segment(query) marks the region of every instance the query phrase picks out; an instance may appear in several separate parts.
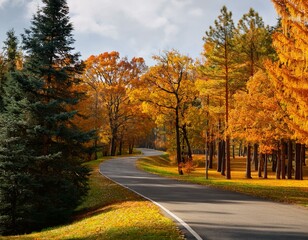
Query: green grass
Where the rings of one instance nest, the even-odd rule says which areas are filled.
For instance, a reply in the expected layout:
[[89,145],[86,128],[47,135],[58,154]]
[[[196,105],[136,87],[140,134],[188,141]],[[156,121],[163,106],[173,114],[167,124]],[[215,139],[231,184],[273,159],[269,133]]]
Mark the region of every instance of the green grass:
[[[177,168],[167,156],[161,156],[159,157],[151,157],[143,158],[138,161],[138,167],[146,171],[160,175],[188,182],[210,186],[217,188],[238,192],[279,202],[294,204],[308,208],[308,180],[306,179],[301,181],[297,180],[275,180],[275,173],[272,173],[269,165],[268,174],[268,179],[258,178],[256,172],[252,171],[253,179],[245,179],[245,159],[243,158],[232,160],[232,179],[228,180],[223,176],[217,173],[215,164],[214,168],[209,170],[209,179],[205,179],[205,172],[204,167],[197,167],[191,173],[180,176],[177,172]],[[304,176],[308,176],[308,168],[307,165],[304,169]],[[197,160],[203,156],[194,156]]]
[[172,240],[181,240],[184,238],[177,228],[174,222],[162,215],[158,207],[142,198],[134,193],[114,183],[101,175],[98,170],[98,166],[102,161],[102,159],[86,164],[92,168],[89,184],[90,190],[88,195],[80,206],[76,210],[76,215],[73,222],[69,224],[44,230],[40,232],[17,236],[0,237],[1,240],[10,240],[17,239],[22,240],[77,239],[123,240]]

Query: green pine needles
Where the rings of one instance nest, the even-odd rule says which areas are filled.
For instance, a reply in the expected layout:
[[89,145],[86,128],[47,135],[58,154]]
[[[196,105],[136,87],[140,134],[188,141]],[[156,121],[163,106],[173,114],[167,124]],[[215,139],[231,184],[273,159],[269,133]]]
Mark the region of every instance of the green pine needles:
[[[68,7],[65,0],[43,0],[44,5],[33,18],[31,26],[22,37],[23,49],[25,53],[25,59],[22,70],[18,70],[14,67],[7,71],[3,97],[4,110],[0,112],[0,198],[1,202],[0,211],[0,235],[23,233],[61,223],[69,218],[73,211],[87,192],[88,169],[81,165],[83,156],[87,151],[84,144],[94,137],[94,132],[84,132],[72,121],[76,113],[74,107],[84,95],[75,88],[79,82],[78,78],[83,70],[83,64],[79,60],[79,54],[72,54],[74,40],[72,34],[73,27],[69,20]],[[11,61],[17,61],[18,55],[10,56]],[[16,46],[7,44],[8,49]]]

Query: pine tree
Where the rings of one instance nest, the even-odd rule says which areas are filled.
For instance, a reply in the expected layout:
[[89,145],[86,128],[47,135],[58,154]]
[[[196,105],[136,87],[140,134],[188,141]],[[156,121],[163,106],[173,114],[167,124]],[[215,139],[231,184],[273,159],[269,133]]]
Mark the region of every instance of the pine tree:
[[1,99],[4,107],[0,113],[0,202],[0,219],[1,223],[0,228],[0,234],[14,234],[25,231],[30,223],[31,219],[30,215],[32,206],[32,199],[33,193],[32,189],[34,185],[33,177],[29,172],[29,166],[31,166],[33,160],[32,155],[32,151],[28,148],[27,127],[29,117],[28,104],[25,94],[20,85],[15,79],[16,73],[16,65],[18,57],[17,50],[18,41],[13,31],[9,31],[7,35],[7,40],[4,42],[5,46],[5,58],[6,74],[2,75],[5,80],[3,84]]
[[281,103],[282,108],[286,111],[288,118],[285,119],[289,126],[294,132],[293,138],[296,139],[300,143],[308,143],[308,79],[307,50],[308,46],[307,37],[308,32],[307,23],[307,1],[303,0],[272,0],[277,11],[281,18],[281,22],[282,28],[273,35],[273,43],[278,55],[279,61],[267,64],[267,69],[270,75],[271,80],[274,82],[276,89],[276,94]]
[[4,108],[3,98],[4,92],[5,73],[6,71],[4,56],[4,55],[0,53],[0,113],[3,112]]
[[31,113],[31,119],[28,133],[31,137],[29,143],[35,159],[32,172],[38,183],[34,189],[34,210],[32,214],[33,226],[39,228],[51,224],[55,224],[67,219],[87,191],[87,180],[88,170],[80,164],[85,151],[84,144],[92,137],[92,133],[82,131],[73,123],[73,119],[77,112],[73,109],[83,95],[74,88],[79,82],[79,78],[83,69],[83,65],[79,60],[79,54],[72,54],[74,40],[72,34],[73,27],[69,20],[69,10],[65,0],[43,0],[44,5],[33,18],[31,27],[23,34],[23,48],[26,52],[24,68],[18,80],[26,91]]
[[235,43],[239,56],[237,60],[239,67],[237,70],[238,74],[238,80],[236,89],[245,90],[246,84],[250,77],[252,77],[259,69],[264,69],[263,64],[264,59],[270,57],[274,56],[274,51],[272,47],[271,36],[271,29],[269,26],[265,27],[262,19],[259,15],[255,10],[251,8],[248,13],[244,14],[242,18],[239,21],[236,30],[235,39]]
[[228,126],[230,98],[230,94],[233,88],[234,78],[233,74],[235,66],[235,54],[233,42],[235,29],[234,24],[232,18],[232,13],[227,10],[225,5],[221,10],[221,15],[218,16],[218,20],[215,20],[215,26],[210,28],[206,35],[203,39],[205,42],[204,46],[205,50],[204,54],[206,58],[206,69],[204,69],[204,74],[207,78],[214,79],[220,82],[224,82],[225,108],[225,139],[226,143],[225,147],[226,159],[226,178],[231,179],[230,155],[230,138],[227,132]]

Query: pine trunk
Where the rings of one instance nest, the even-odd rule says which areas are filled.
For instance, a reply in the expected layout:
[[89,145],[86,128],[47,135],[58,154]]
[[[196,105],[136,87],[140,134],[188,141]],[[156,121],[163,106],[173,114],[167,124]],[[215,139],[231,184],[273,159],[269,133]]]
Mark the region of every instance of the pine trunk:
[[253,156],[253,160],[255,169],[256,172],[258,169],[258,144],[254,144]]
[[282,138],[281,143],[281,178],[284,179],[285,179],[286,171],[285,172],[286,168],[285,162],[286,158],[285,152],[286,146],[286,144]]
[[212,169],[213,167],[213,161],[214,149],[214,145],[213,141],[210,142],[209,153],[209,168]]
[[221,172],[222,170],[222,144],[223,144],[222,140],[219,140],[218,144],[217,159],[217,172]]
[[292,179],[293,162],[293,144],[292,140],[289,140],[288,143],[288,159],[287,174],[288,179]]
[[296,180],[300,180],[301,178],[301,173],[302,169],[301,164],[301,144],[297,143],[296,142],[295,149],[295,178]]
[[276,179],[280,179],[281,171],[282,164],[280,163],[282,162],[281,157],[281,149],[280,149],[281,147],[279,143],[276,145],[278,145],[277,152],[277,159],[276,174]]
[[225,141],[222,141],[221,148],[220,152],[221,150],[221,175],[225,176],[226,165],[225,150]]
[[246,165],[246,178],[250,179],[252,178],[251,175],[251,148],[250,144],[248,144],[247,149]]
[[264,159],[264,154],[260,153],[259,155],[258,168],[258,177],[261,178],[262,176],[262,167]]
[[268,156],[269,155],[265,154],[264,159],[264,174],[263,178],[266,179],[268,178],[268,172],[267,168],[268,164]]

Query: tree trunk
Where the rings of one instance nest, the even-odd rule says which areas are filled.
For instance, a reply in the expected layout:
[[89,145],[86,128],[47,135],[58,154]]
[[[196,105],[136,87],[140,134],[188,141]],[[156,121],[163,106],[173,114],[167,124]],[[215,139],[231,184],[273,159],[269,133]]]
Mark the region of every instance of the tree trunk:
[[231,179],[231,166],[230,151],[230,139],[229,135],[227,135],[226,140],[226,165],[225,163],[226,167],[226,179]]
[[256,172],[258,169],[258,144],[254,144],[253,156],[253,160],[255,169]]
[[303,180],[303,166],[305,166],[305,144],[302,144],[301,147],[301,155],[300,153],[301,157],[301,161],[300,161],[301,163],[300,164],[301,166],[300,179]]
[[304,143],[302,146],[301,153],[302,151],[302,156],[303,166],[306,166],[306,160],[305,162],[306,158],[306,154],[305,153],[306,149],[306,145]]
[[183,136],[186,143],[188,153],[187,151],[187,153],[189,161],[193,160],[192,159],[192,152],[191,147],[188,136],[187,131],[187,127],[186,123],[185,123],[182,128],[183,132]]
[[246,178],[250,179],[252,178],[251,175],[251,148],[250,144],[248,144],[247,149],[246,165]]
[[286,144],[282,138],[281,143],[281,178],[284,179],[285,179],[286,171],[285,172],[286,166],[285,164],[286,156],[285,154]]
[[262,178],[267,179],[268,177],[267,178],[268,175],[267,167],[268,163],[268,156],[269,155],[265,154],[264,161],[264,177]]
[[222,140],[219,140],[218,144],[217,159],[217,172],[221,172],[222,170]]
[[117,155],[116,154],[116,140],[115,136],[112,136],[111,141],[110,155],[113,156]]
[[295,148],[295,178],[296,180],[300,180],[301,178],[301,173],[302,169],[301,162],[301,145],[300,143],[296,143]]
[[225,176],[226,165],[225,150],[225,145],[226,145],[224,140],[223,139],[221,146],[221,175]]
[[259,155],[258,168],[258,177],[261,178],[262,176],[262,167],[264,159],[264,154],[260,153]]
[[276,174],[276,179],[280,179],[281,169],[282,166],[281,161],[282,163],[281,157],[281,153],[280,144],[278,141],[277,155],[277,159]]
[[[98,142],[97,138],[95,138],[93,146],[94,146],[94,160],[97,160],[98,158]],[[90,160],[92,155],[92,150],[90,154]]]
[[239,146],[238,155],[239,157],[242,156],[242,142],[241,140]]
[[272,153],[272,172],[276,172],[277,164],[277,155],[275,151]]
[[177,105],[176,110],[176,121],[175,125],[176,131],[176,154],[178,166],[178,171],[179,175],[183,175],[182,165],[181,152],[180,134],[179,117],[179,108]]
[[120,140],[119,147],[119,153],[117,154],[122,155],[123,146],[123,142],[124,141]]
[[288,143],[288,159],[287,174],[288,179],[292,179],[293,161],[293,144],[291,140],[289,140]]
[[213,167],[213,161],[214,149],[214,145],[213,141],[210,142],[209,151],[209,168],[212,169]]
[[233,140],[232,149],[232,158],[235,159],[235,144]]
[[134,139],[129,145],[129,154],[133,154],[134,144]]

